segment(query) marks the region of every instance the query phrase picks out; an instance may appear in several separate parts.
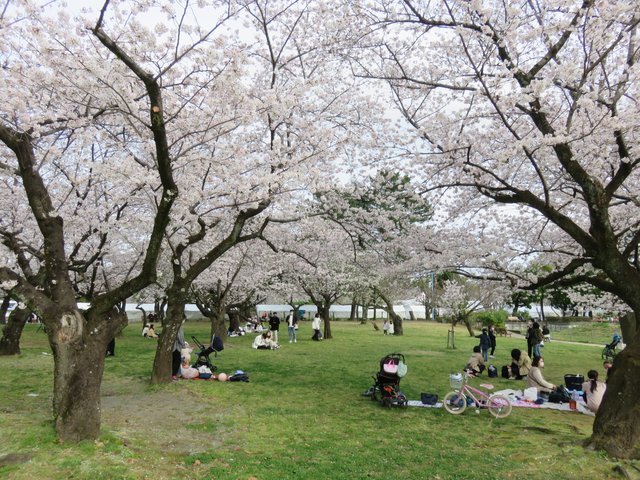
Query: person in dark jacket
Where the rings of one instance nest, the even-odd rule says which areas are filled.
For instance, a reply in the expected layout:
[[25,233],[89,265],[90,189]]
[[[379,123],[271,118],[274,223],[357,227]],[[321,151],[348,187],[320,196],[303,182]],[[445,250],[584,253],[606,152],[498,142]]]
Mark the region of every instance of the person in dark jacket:
[[269,328],[272,334],[272,339],[277,345],[278,341],[278,335],[280,323],[280,319],[275,312],[272,312],[271,316],[269,318]]
[[527,341],[527,353],[529,357],[532,357],[533,353],[533,340],[534,342],[533,335],[533,321],[529,321],[525,337]]
[[491,349],[489,355],[490,358],[495,358],[494,356],[496,345],[495,325],[490,325],[489,327],[488,334],[490,339],[491,345]]
[[540,348],[544,345],[543,334],[539,324],[536,322],[534,322],[532,332],[532,345],[534,358],[536,357],[540,357],[541,353]]
[[488,353],[491,346],[491,341],[487,331],[487,328],[483,328],[481,333],[479,337],[480,341],[480,348],[482,355],[483,360],[486,362],[488,361]]

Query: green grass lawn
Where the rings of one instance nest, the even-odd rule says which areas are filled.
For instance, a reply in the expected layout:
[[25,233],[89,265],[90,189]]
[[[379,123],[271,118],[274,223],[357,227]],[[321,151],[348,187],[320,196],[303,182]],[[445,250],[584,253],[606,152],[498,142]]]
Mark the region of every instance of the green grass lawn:
[[[335,339],[312,343],[310,323],[300,325],[298,344],[284,343],[278,351],[258,351],[250,348],[253,335],[228,339],[223,352],[214,360],[220,371],[230,373],[241,368],[251,377],[249,384],[185,379],[162,387],[148,384],[156,342],[139,337],[139,325],[128,327],[116,344],[116,356],[107,360],[102,392],[102,434],[100,440],[77,445],[57,443],[51,420],[52,362],[45,336],[30,324],[25,331],[21,357],[0,357],[0,439],[0,477],[11,479],[258,479],[516,479],[588,479],[621,478],[613,471],[617,463],[602,453],[586,451],[580,445],[591,433],[593,417],[571,412],[515,408],[510,418],[494,420],[486,410],[477,415],[472,408],[460,416],[449,415],[444,409],[410,408],[386,408],[361,395],[371,384],[381,357],[392,352],[404,353],[410,370],[400,385],[410,399],[419,399],[421,391],[444,395],[450,390],[447,376],[463,367],[477,339],[466,336],[463,328],[456,331],[457,350],[447,350],[447,325],[407,321],[403,337],[384,336],[367,325],[344,322],[332,323]],[[590,368],[601,370],[600,351],[594,347],[551,342],[544,349],[546,378],[558,384],[566,373],[585,373]],[[511,348],[526,346],[523,339],[499,338],[494,364],[498,367],[508,362]],[[204,341],[209,328],[206,323],[188,322],[185,329],[187,338],[194,334]],[[520,387],[520,382],[492,378],[495,389]]]
[[552,339],[588,343],[592,343],[604,346],[612,341],[612,334],[616,333],[621,334],[620,325],[616,323],[605,323],[589,322],[582,324],[577,324],[573,327],[552,332]]

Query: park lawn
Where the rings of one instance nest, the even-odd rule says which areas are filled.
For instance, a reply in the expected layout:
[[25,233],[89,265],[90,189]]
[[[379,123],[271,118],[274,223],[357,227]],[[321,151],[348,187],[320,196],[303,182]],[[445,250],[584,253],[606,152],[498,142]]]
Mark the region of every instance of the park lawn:
[[[161,386],[148,385],[156,341],[141,338],[138,324],[130,326],[117,341],[116,356],[107,359],[102,392],[102,434],[99,441],[60,445],[54,434],[51,421],[52,360],[44,334],[28,324],[22,343],[22,356],[0,358],[0,439],[0,478],[15,479],[273,479],[508,479],[589,479],[622,478],[613,471],[619,463],[602,453],[583,450],[581,444],[591,433],[593,417],[577,413],[518,408],[506,419],[494,420],[486,410],[476,414],[472,408],[457,417],[441,409],[415,408],[385,408],[361,394],[371,385],[381,357],[392,352],[404,353],[410,371],[400,384],[409,399],[419,399],[421,392],[436,393],[442,398],[449,389],[448,375],[461,369],[478,340],[457,329],[455,350],[447,349],[447,325],[405,321],[405,336],[384,336],[369,325],[346,322],[332,322],[333,339],[312,343],[310,323],[302,322],[297,345],[284,342],[278,351],[259,351],[249,348],[254,335],[227,339],[224,351],[213,361],[222,372],[231,373],[240,368],[250,376],[250,383],[184,380]],[[599,348],[553,342],[544,347],[546,378],[560,383],[566,373],[584,373],[591,368],[602,370]],[[523,339],[498,337],[495,366],[508,363],[511,348],[526,346]],[[204,341],[209,328],[205,322],[188,322],[185,329],[188,340],[192,334]],[[519,387],[520,382],[492,378],[495,389]],[[637,464],[627,461],[622,465],[632,473]]]
[[586,343],[591,343],[603,346],[610,343],[614,333],[621,334],[620,326],[618,323],[598,322],[586,322],[582,324],[577,324],[572,327],[552,332],[552,339]]

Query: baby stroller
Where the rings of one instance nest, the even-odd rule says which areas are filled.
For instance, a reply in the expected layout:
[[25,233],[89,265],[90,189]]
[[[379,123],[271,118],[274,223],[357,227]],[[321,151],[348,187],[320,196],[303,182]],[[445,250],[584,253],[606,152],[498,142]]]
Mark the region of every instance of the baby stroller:
[[218,368],[211,363],[209,356],[212,352],[216,357],[218,352],[223,350],[224,346],[221,338],[215,335],[214,335],[208,347],[203,344],[194,336],[191,337],[194,342],[197,346],[199,350],[196,361],[193,365],[194,368],[198,368],[203,365],[208,367],[213,372]]
[[380,361],[380,369],[376,376],[373,377],[375,381],[374,385],[364,394],[370,396],[372,400],[380,400],[381,404],[388,407],[395,406],[406,407],[408,404],[405,394],[399,390],[399,384],[401,379],[406,373],[406,367],[404,355],[397,353],[393,353],[383,357]]
[[602,359],[609,359],[613,358],[616,354],[616,349],[622,339],[618,333],[614,333],[612,337],[611,343],[607,344],[604,348],[602,352]]

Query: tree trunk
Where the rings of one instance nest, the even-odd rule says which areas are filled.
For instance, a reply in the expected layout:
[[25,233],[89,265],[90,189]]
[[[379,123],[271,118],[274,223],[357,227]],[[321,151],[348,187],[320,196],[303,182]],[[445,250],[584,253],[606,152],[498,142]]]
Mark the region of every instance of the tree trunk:
[[331,326],[330,311],[331,303],[325,299],[325,301],[321,304],[316,304],[317,309],[318,307],[318,312],[324,323],[323,334],[323,338],[329,340],[327,339],[332,339]]
[[462,319],[462,320],[466,327],[470,336],[473,337],[474,335],[474,330],[472,325],[470,319],[469,315],[465,315]]
[[209,317],[211,324],[211,334],[209,342],[214,335],[224,339],[227,335],[227,329],[224,318],[225,316],[225,309],[224,305],[218,304],[212,313],[214,314]]
[[352,300],[351,304],[350,313],[350,321],[353,321],[357,319],[357,300],[355,296]]
[[83,440],[98,438],[100,433],[101,409],[100,393],[107,345],[127,324],[126,314],[120,313],[114,309],[106,318],[87,319],[78,311],[59,314],[57,321],[50,321],[46,324],[54,359],[54,375],[53,408],[55,429],[59,439],[63,441],[77,442]]
[[630,343],[633,339],[635,335],[637,328],[636,318],[634,313],[630,312],[622,316],[619,321],[620,325],[622,338],[624,343]]
[[167,305],[167,311],[164,326],[162,332],[159,337],[153,367],[151,378],[151,383],[156,384],[167,383],[171,381],[172,375],[172,360],[174,345],[178,336],[178,332],[184,320],[184,309],[186,302],[186,293],[178,287],[173,291],[169,290],[167,293],[168,300]]
[[228,312],[229,318],[230,320],[229,331],[236,331],[239,329],[240,325],[239,319],[240,319],[239,313],[236,309],[232,309],[234,310]]
[[7,296],[6,295],[3,299],[2,303],[0,305],[0,324],[4,324],[7,323],[7,316],[6,316],[9,306],[10,306],[11,298]]
[[591,448],[605,451],[616,458],[640,458],[640,423],[638,419],[640,387],[637,377],[640,366],[640,341],[634,340],[624,350],[615,357],[613,366],[607,382],[607,389],[593,425],[593,434],[586,444]]
[[394,326],[394,335],[399,336],[403,335],[403,319],[399,315],[395,313],[393,309],[393,305],[388,297],[387,297],[380,292],[376,291],[377,294],[384,303],[385,305],[385,310],[387,313]]
[[16,355],[20,354],[20,339],[25,325],[31,313],[29,309],[20,309],[16,308],[9,316],[7,325],[3,329],[3,335],[0,341],[0,356],[11,355]]

